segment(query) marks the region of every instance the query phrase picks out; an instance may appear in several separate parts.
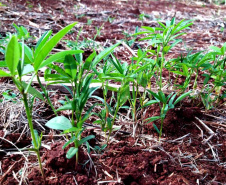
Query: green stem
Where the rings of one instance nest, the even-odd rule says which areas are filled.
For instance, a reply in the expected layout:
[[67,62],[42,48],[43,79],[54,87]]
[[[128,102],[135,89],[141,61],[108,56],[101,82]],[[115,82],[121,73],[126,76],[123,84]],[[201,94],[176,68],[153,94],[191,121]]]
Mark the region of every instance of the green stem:
[[[77,150],[76,155],[76,167],[78,164],[78,160],[79,154]],[[75,148],[78,148],[78,140],[77,140],[73,143],[75,144]],[[77,136],[76,135],[76,137],[77,137]]]
[[163,124],[164,118],[161,118],[161,124],[159,136],[159,142],[161,139],[162,134]]
[[40,151],[38,149],[36,153],[37,156],[39,165],[41,172],[42,175],[44,180],[44,184],[46,184],[46,180],[44,172],[42,166],[40,155]]
[[120,90],[119,89],[118,93],[117,97],[118,95],[117,100],[117,104],[116,108],[112,122],[111,129],[109,131],[109,135],[107,139],[107,145],[109,141],[109,140],[112,130],[112,128],[114,124],[117,114],[118,111],[120,106],[120,92],[119,94]]
[[160,87],[159,85],[161,91],[162,89],[162,74],[164,61],[164,52],[162,52],[161,64],[160,69]]
[[37,156],[40,169],[41,173],[43,177],[45,183],[45,177],[44,172],[43,170],[41,161],[40,156],[38,145],[38,143],[36,143],[36,141],[34,131],[32,120],[32,116],[30,111],[27,99],[27,94],[25,94],[22,90],[23,100],[24,104],[27,117],[30,130],[33,143],[34,147],[37,151],[36,152]]

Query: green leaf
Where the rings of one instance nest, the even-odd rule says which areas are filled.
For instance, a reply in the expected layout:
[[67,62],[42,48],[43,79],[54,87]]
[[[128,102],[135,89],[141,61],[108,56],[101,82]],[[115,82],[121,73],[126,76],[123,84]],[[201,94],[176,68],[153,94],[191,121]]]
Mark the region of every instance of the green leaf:
[[215,46],[210,46],[209,48],[216,52],[218,53],[216,54],[221,54],[221,49]]
[[190,92],[185,93],[178,97],[174,103],[174,105],[175,105],[182,100],[192,92],[193,91],[188,91]]
[[73,127],[69,129],[63,131],[64,134],[69,133],[76,132],[80,132],[82,129],[81,128]]
[[71,147],[68,151],[66,155],[67,159],[71,159],[78,151],[78,148],[72,147]]
[[74,80],[77,74],[77,65],[75,60],[73,56],[71,55],[67,55],[66,57],[65,55],[64,64],[65,72],[69,75],[70,75],[73,80]]
[[37,55],[38,54],[40,50],[47,41],[52,33],[52,30],[48,30],[50,31],[46,31],[41,37],[38,41],[35,47],[35,55]]
[[145,104],[142,108],[145,107],[149,106],[156,103],[160,103],[159,102],[158,100],[151,100],[146,103]]
[[[44,101],[45,100],[41,93],[34,88],[30,86],[29,87],[27,91],[28,93]],[[28,84],[22,81],[22,86],[25,88],[23,89],[27,89]]]
[[0,70],[0,77],[10,77],[11,75],[2,70]]
[[74,27],[76,23],[72,23],[61,30],[56,34],[46,43],[44,45],[40,50],[37,56],[35,56],[34,61],[34,68],[36,72],[40,67],[40,66],[43,61],[48,55],[50,52],[55,46],[62,38],[62,37],[66,35],[66,33]]
[[73,110],[72,103],[71,102],[67,104],[62,106],[55,111],[59,112],[57,111],[69,110]]
[[94,58],[96,55],[96,51],[94,51],[91,55],[90,54],[88,58],[87,58],[83,67],[84,69],[89,70],[92,62]]
[[70,75],[63,70],[65,69],[63,69],[57,65],[51,64],[49,64],[48,67],[54,70],[58,73],[60,74],[58,75],[62,75],[62,76],[70,78]]
[[115,48],[121,44],[121,42],[118,43],[106,49],[97,55],[94,60],[92,65],[92,69],[93,67],[94,69],[97,64],[99,62],[104,58],[110,54]]
[[61,130],[66,130],[71,128],[72,127],[71,123],[69,119],[63,116],[58,116],[56,117],[55,117],[48,121],[48,122],[44,125],[52,129]]
[[5,60],[8,67],[11,73],[12,76],[13,74],[13,77],[16,73],[17,66],[19,62],[20,56],[20,51],[18,41],[16,36],[14,35],[13,35],[8,44],[6,48],[6,53]]
[[75,141],[76,137],[74,135],[72,138],[63,145],[62,149],[64,149],[71,143]]
[[[34,147],[39,145],[39,135],[37,130],[35,129],[34,128],[34,133],[35,137],[33,141],[32,139],[32,144]],[[34,143],[35,141],[35,145]],[[36,149],[38,149],[37,147]]]
[[39,68],[39,69],[46,66],[47,65],[51,64],[52,62],[56,62],[58,60],[62,59],[67,55],[71,55],[79,53],[83,53],[85,51],[79,50],[71,50],[69,51],[62,51],[50,56],[50,57],[43,62],[41,64]]
[[0,67],[7,67],[7,65],[5,61],[0,61]]
[[153,116],[153,117],[145,119],[145,121],[149,121],[145,124],[148,124],[159,119],[161,119],[161,116]]
[[78,146],[82,145],[82,144],[91,139],[95,138],[95,136],[94,135],[90,135],[82,139],[78,142]]
[[34,69],[32,65],[28,64],[29,65],[24,66],[23,70],[22,75],[25,75],[29,73],[34,72]]
[[160,132],[157,126],[153,123],[153,127],[154,127],[158,134],[160,134]]

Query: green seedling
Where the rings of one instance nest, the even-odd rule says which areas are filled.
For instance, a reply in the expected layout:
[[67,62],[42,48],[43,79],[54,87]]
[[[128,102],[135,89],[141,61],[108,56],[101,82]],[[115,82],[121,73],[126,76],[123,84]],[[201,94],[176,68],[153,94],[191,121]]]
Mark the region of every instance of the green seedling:
[[[32,117],[32,107],[33,103],[32,102],[29,106],[30,99],[29,98],[29,94],[42,100],[44,100],[44,99],[41,93],[35,89],[31,87],[31,82],[28,83],[28,84],[23,81],[22,78],[26,73],[27,75],[24,59],[25,54],[24,51],[24,44],[22,41],[21,46],[16,35],[10,35],[10,38],[7,45],[5,53],[5,61],[1,63],[5,63],[9,71],[7,72],[0,70],[0,77],[11,77],[11,78],[18,89],[20,91],[25,108],[26,113],[31,134],[33,148],[32,148],[28,150],[34,151],[37,155],[38,160],[41,172],[45,182],[45,176],[43,171],[41,162],[39,149],[41,145],[42,134],[39,136],[37,131],[33,128]],[[34,101],[34,97],[30,100]],[[20,49],[20,48],[22,48],[22,53]]]
[[181,39],[175,39],[178,37],[185,34],[184,32],[181,33],[182,30],[187,29],[192,25],[192,21],[188,20],[189,21],[181,20],[177,25],[174,17],[171,21],[166,21],[166,23],[165,24],[159,21],[158,22],[160,26],[161,27],[155,27],[155,28],[144,26],[141,27],[147,31],[145,31],[139,32],[133,35],[135,36],[143,34],[149,34],[145,37],[139,40],[149,40],[149,44],[152,46],[156,46],[157,50],[149,50],[155,57],[156,55],[156,62],[158,66],[157,71],[158,72],[157,76],[159,76],[159,80],[157,80],[160,90],[161,90],[163,86],[162,79],[162,73],[165,62],[165,55],[176,45],[180,42],[181,42]]
[[[41,93],[34,88],[30,87],[34,77],[36,76],[47,100],[50,104],[54,111],[54,109],[49,99],[47,90],[42,85],[39,78],[38,73],[39,69],[46,66],[50,64],[54,61],[58,60],[64,57],[69,54],[81,53],[83,51],[63,51],[55,54],[48,57],[51,51],[60,40],[76,23],[74,23],[64,28],[51,38],[50,37],[52,31],[45,32],[33,50],[28,47],[24,42],[22,37],[22,42],[18,42],[18,39],[16,35],[11,35],[5,52],[5,61],[1,61],[0,67],[8,67],[9,72],[6,72],[0,69],[0,77],[11,77],[14,83],[22,95],[29,126],[32,138],[33,148],[29,150],[36,152],[43,177],[45,180],[45,176],[42,168],[39,150],[41,143],[42,133],[39,137],[37,131],[34,130],[32,120],[32,108],[33,102],[35,98],[29,99],[30,94],[34,97],[38,98],[44,101],[45,100]],[[28,83],[23,81],[23,76],[31,73],[31,78]]]
[[[6,102],[7,101],[12,101],[13,103],[17,103],[17,98],[16,100],[17,95],[13,92],[11,91],[13,90],[6,90],[6,91],[2,93],[2,95]],[[3,101],[1,100],[0,100],[1,102]]]
[[154,121],[158,120],[162,120],[161,121],[160,131],[154,123],[153,125],[154,127],[159,134],[159,140],[161,139],[162,133],[163,123],[167,113],[169,110],[174,108],[176,104],[183,100],[183,99],[191,93],[191,91],[185,93],[181,95],[174,101],[177,95],[177,93],[174,94],[174,93],[169,94],[166,98],[165,94],[161,91],[160,91],[157,93],[151,92],[153,91],[148,90],[148,91],[155,99],[156,100],[151,100],[147,102],[144,106],[145,107],[149,106],[158,102],[161,113],[160,111],[160,116],[156,116],[146,119],[147,122],[148,120],[147,124]]
[[212,54],[209,53],[205,54],[202,52],[192,54],[188,53],[186,57],[182,57],[182,56],[176,59],[172,60],[166,65],[169,67],[167,67],[169,71],[177,75],[177,77],[174,83],[175,85],[177,81],[179,76],[185,76],[186,78],[183,85],[177,85],[181,92],[184,92],[188,86],[190,82],[192,75],[195,75],[195,80],[193,83],[193,90],[196,90],[197,88],[197,81],[199,76],[200,70],[205,68],[205,66],[209,65],[210,61],[214,60]]
[[76,154],[76,164],[78,164],[78,149],[81,144],[85,142],[82,141],[87,141],[86,138],[88,139],[92,138],[89,136],[85,138],[81,139],[81,134],[83,130],[83,125],[85,121],[89,118],[95,105],[91,106],[88,111],[83,114],[86,103],[91,96],[99,87],[90,87],[94,74],[89,73],[92,69],[96,67],[97,63],[99,62],[113,51],[120,43],[118,43],[103,51],[97,56],[95,50],[83,63],[83,56],[81,53],[74,56],[70,55],[66,56],[63,61],[64,69],[52,64],[48,65],[49,68],[57,72],[56,74],[46,73],[45,77],[46,81],[50,81],[50,83],[71,83],[72,90],[68,89],[72,97],[72,101],[60,107],[57,111],[67,110],[71,110],[72,114],[71,121],[67,118],[62,116],[58,116],[52,119],[46,123],[46,126],[53,129],[63,130],[64,132],[71,133],[71,139],[64,146],[64,148],[70,144],[70,143],[74,143],[74,147],[71,147],[68,152],[67,157],[72,157]]
[[26,28],[22,26],[18,26],[14,23],[13,22],[13,26],[16,30],[17,32],[17,35],[18,39],[22,39],[23,38],[25,40],[29,39],[31,37],[30,34]]

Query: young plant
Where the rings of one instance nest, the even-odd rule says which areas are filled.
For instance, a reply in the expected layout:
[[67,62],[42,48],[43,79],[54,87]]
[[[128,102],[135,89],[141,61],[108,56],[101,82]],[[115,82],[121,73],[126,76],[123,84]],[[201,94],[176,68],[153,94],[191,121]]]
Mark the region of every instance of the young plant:
[[[41,162],[39,148],[40,150],[41,144],[42,134],[39,136],[37,131],[33,128],[32,117],[32,107],[33,103],[35,97],[44,100],[44,99],[41,93],[35,89],[31,87],[31,80],[28,84],[22,80],[22,77],[29,72],[30,72],[25,64],[24,57],[25,57],[24,52],[24,44],[22,41],[21,45],[22,51],[21,53],[20,46],[17,36],[15,35],[10,35],[9,41],[6,48],[5,55],[5,61],[1,63],[5,63],[9,71],[7,72],[0,70],[0,77],[11,77],[11,78],[18,89],[22,96],[22,99],[24,104],[29,126],[32,139],[32,143],[33,147],[34,148],[28,149],[35,152],[37,156],[41,173],[45,182],[45,176],[43,171]],[[30,103],[29,95],[32,95],[34,98],[32,98]]]
[[82,54],[76,54],[75,57],[71,55],[67,55],[63,61],[64,69],[63,69],[56,65],[51,64],[47,66],[57,72],[57,74],[52,74],[47,72],[45,76],[46,81],[50,81],[53,83],[71,83],[72,90],[68,89],[72,96],[72,100],[67,104],[60,107],[57,111],[67,110],[71,110],[72,114],[71,121],[67,118],[63,116],[58,116],[52,119],[46,123],[46,126],[53,129],[62,130],[66,133],[71,133],[71,139],[65,144],[63,148],[67,147],[70,143],[74,143],[74,147],[70,148],[67,154],[67,157],[70,158],[76,155],[76,166],[78,163],[78,149],[81,144],[85,142],[89,139],[93,138],[93,136],[88,136],[85,138],[81,139],[81,134],[83,130],[83,123],[90,117],[92,109],[95,105],[91,106],[88,111],[84,114],[84,109],[87,101],[92,95],[99,87],[89,87],[91,83],[93,78],[93,74],[89,73],[91,69],[96,67],[97,63],[112,52],[120,43],[118,43],[103,51],[98,55],[96,57],[96,52],[93,52],[83,63],[83,58]]
[[155,99],[156,100],[151,100],[147,102],[144,106],[145,107],[149,106],[153,104],[158,103],[159,104],[160,112],[160,116],[156,116],[149,118],[146,119],[147,122],[148,120],[147,124],[149,123],[160,119],[161,123],[160,130],[158,128],[154,123],[153,125],[154,127],[159,134],[159,140],[161,139],[162,133],[163,123],[167,113],[169,110],[174,108],[176,104],[183,100],[183,99],[191,93],[191,91],[185,93],[181,95],[174,101],[177,95],[177,93],[174,94],[174,93],[169,94],[166,98],[165,94],[161,91],[160,91],[157,93],[151,92],[153,91],[148,90],[148,91]]
[[17,35],[18,39],[22,39],[23,38],[25,40],[27,40],[31,37],[30,34],[26,28],[22,26],[18,26],[14,23],[13,22],[13,27],[16,29],[17,33]]
[[[34,50],[28,47],[24,42],[22,36],[22,42],[18,42],[18,39],[16,35],[11,36],[6,49],[5,54],[5,61],[1,61],[0,67],[8,67],[9,71],[10,72],[6,72],[0,69],[0,77],[11,77],[14,83],[22,95],[29,126],[31,134],[33,147],[33,148],[29,150],[36,152],[38,159],[42,175],[45,181],[44,171],[43,173],[41,162],[39,150],[41,143],[42,133],[39,137],[37,131],[33,129],[32,116],[32,107],[34,99],[29,100],[29,94],[30,94],[44,101],[45,100],[41,93],[35,89],[31,87],[32,80],[36,76],[47,100],[50,104],[53,110],[55,110],[51,103],[46,89],[41,83],[38,74],[39,69],[48,65],[55,61],[65,57],[66,55],[71,54],[81,53],[83,51],[63,51],[55,54],[48,57],[50,52],[61,39],[76,23],[74,23],[64,28],[51,38],[50,37],[52,31],[49,31],[43,34],[43,36],[39,40]],[[28,83],[24,82],[22,77],[27,74],[31,74],[31,78]]]
[[157,49],[158,50],[149,50],[149,52],[153,53],[154,56],[156,56],[156,62],[158,66],[157,76],[159,76],[159,78],[157,81],[160,89],[161,91],[163,86],[162,79],[162,75],[163,69],[165,62],[165,56],[174,46],[180,42],[181,42],[181,39],[175,39],[178,37],[185,34],[186,33],[180,33],[180,31],[187,28],[192,25],[192,23],[189,19],[188,21],[182,20],[177,24],[175,18],[171,18],[173,19],[170,21],[166,21],[165,25],[164,23],[158,21],[160,27],[155,27],[155,28],[144,26],[141,27],[147,31],[145,31],[139,32],[133,35],[136,36],[142,34],[148,34],[147,37],[140,39],[141,40],[150,40],[149,44],[154,47],[155,45]]

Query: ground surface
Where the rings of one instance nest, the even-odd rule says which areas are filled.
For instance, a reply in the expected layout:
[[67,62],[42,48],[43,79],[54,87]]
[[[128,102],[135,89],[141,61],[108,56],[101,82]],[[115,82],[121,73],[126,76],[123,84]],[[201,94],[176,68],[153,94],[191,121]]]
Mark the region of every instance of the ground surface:
[[[44,105],[35,105],[36,111],[34,115],[36,129],[44,132],[43,145],[41,152],[44,169],[47,179],[47,184],[144,184],[187,184],[226,184],[226,161],[225,106],[220,110],[205,112],[196,104],[192,106],[189,101],[179,109],[171,110],[168,114],[164,123],[164,134],[160,144],[156,133],[151,125],[144,126],[139,135],[134,139],[123,132],[117,132],[106,149],[102,151],[91,151],[89,155],[85,146],[80,150],[79,159],[80,165],[76,167],[74,158],[67,160],[66,155],[67,149],[61,150],[65,139],[53,130],[49,135],[49,130],[43,126],[46,120],[50,119],[52,112]],[[194,23],[187,35],[183,36],[185,42],[175,47],[167,57],[174,57],[186,52],[192,48],[194,51],[206,49],[211,45],[221,46],[226,40],[226,19],[225,15],[226,7],[193,2],[183,3],[172,1],[150,1],[142,0],[138,1],[124,0],[113,1],[97,0],[84,0],[78,1],[68,0],[64,1],[42,0],[29,1],[23,0],[18,1],[14,0],[10,1],[0,1],[7,6],[0,6],[1,35],[5,36],[7,32],[15,32],[12,23],[25,26],[32,34],[38,37],[45,31],[51,29],[55,33],[67,24],[77,21],[78,23],[71,33],[67,35],[66,39],[76,40],[79,30],[83,27],[79,38],[80,42],[85,38],[89,40],[94,38],[98,28],[102,27],[101,34],[96,37],[95,43],[104,47],[126,38],[126,33],[133,34],[137,26],[157,26],[156,20],[170,20],[174,15],[178,20],[185,19],[193,19]],[[27,152],[20,153],[12,143],[21,148],[30,146],[30,139],[27,135],[26,120],[21,104],[16,106],[11,102],[3,102],[0,106],[1,117],[0,122],[0,161],[0,184],[42,184],[41,176],[35,156]],[[84,135],[93,134],[97,136],[89,143],[93,147],[105,144],[99,128],[88,127]],[[116,51],[117,55],[122,61],[129,62],[133,54],[121,45]],[[131,132],[131,125],[127,119],[119,119],[116,123],[122,125],[125,132]],[[210,135],[195,117],[199,118],[209,125],[215,134],[212,138],[208,139]],[[158,115],[159,111],[157,107],[151,106],[147,111],[145,118]],[[12,87],[8,81],[1,80],[1,93]],[[130,46],[135,53],[138,45],[145,48],[145,43],[136,42]],[[83,45],[86,54],[90,54],[89,42],[85,41],[87,45]],[[62,42],[57,49],[64,49],[68,47]],[[138,16],[142,14],[149,15],[140,20]],[[59,94],[52,97],[57,100],[63,95]],[[31,40],[31,44],[35,44],[35,40]],[[92,117],[88,122],[93,122]]]

